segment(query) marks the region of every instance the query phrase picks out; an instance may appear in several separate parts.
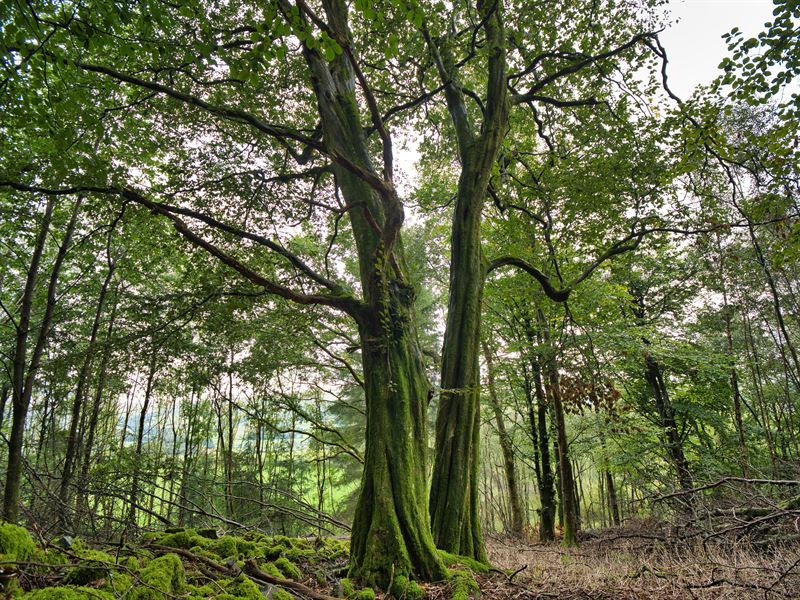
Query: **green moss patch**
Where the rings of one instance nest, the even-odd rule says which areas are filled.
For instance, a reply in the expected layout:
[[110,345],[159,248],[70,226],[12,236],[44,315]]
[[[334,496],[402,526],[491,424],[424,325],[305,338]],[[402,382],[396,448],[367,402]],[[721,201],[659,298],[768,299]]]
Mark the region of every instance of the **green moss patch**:
[[449,568],[456,568],[460,567],[465,568],[475,573],[488,574],[490,567],[486,564],[478,561],[469,557],[449,553],[445,551],[439,550],[439,553],[445,565]]
[[82,561],[73,567],[64,579],[66,583],[77,585],[84,585],[108,576],[109,570],[109,565],[114,565],[115,561],[113,557],[105,552],[99,550],[87,549],[81,549],[75,552]]
[[25,600],[89,600],[93,599],[104,600],[114,600],[113,594],[93,588],[83,587],[72,588],[72,587],[61,586],[37,590],[24,595]]
[[471,597],[479,595],[480,589],[478,584],[469,572],[461,570],[450,571],[450,584],[451,600],[467,600]]
[[140,572],[140,584],[135,588],[130,596],[132,600],[165,600],[172,595],[178,594],[185,589],[185,574],[183,565],[179,557],[174,554],[167,554],[149,562]]
[[396,575],[389,588],[389,594],[398,600],[421,600],[425,597],[425,593],[423,589],[417,582],[410,580],[405,576],[401,575]]
[[294,600],[294,596],[290,593],[282,588],[274,587],[271,593],[272,600]]
[[10,523],[2,523],[0,526],[0,562],[5,561],[24,561],[30,559],[36,551],[36,546],[30,534],[26,529]]
[[275,565],[286,578],[295,580],[299,580],[303,577],[300,571],[287,557],[280,557],[274,561]]

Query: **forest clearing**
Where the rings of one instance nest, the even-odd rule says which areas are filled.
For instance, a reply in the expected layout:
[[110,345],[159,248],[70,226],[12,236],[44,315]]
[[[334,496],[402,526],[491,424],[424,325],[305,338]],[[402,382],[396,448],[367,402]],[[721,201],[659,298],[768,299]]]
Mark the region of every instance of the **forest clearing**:
[[800,598],[800,1],[738,2],[634,0],[7,0],[0,10],[0,597],[58,600],[81,598],[306,600],[588,598]]

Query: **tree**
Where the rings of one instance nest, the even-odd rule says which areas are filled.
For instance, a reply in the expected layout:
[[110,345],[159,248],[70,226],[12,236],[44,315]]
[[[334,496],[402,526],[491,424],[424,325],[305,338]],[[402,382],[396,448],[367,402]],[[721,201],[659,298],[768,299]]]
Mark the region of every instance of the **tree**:
[[[622,63],[632,70],[643,62],[657,13],[652,7],[605,7],[588,15],[555,7],[528,12],[506,31],[503,14],[520,7],[486,2],[455,8],[449,21],[441,4],[324,1],[315,4],[279,0],[264,7],[247,3],[120,6],[102,1],[93,6],[40,3],[11,10],[2,38],[6,50],[4,96],[2,182],[17,192],[56,196],[92,194],[146,209],[169,220],[181,237],[267,292],[302,306],[317,306],[346,314],[358,327],[367,414],[365,465],[352,536],[351,573],[385,586],[394,574],[412,574],[423,579],[439,579],[446,573],[434,546],[486,560],[476,509],[479,444],[479,374],[481,301],[486,274],[508,265],[532,274],[551,298],[562,301],[605,260],[634,246],[642,237],[635,230],[610,244],[571,281],[554,283],[531,263],[509,254],[490,262],[483,256],[481,225],[486,196],[500,197],[493,181],[502,155],[513,155],[509,125],[540,123],[536,106],[555,111],[597,107],[611,124],[624,113],[627,99],[614,93],[613,70]],[[419,342],[414,286],[402,240],[404,206],[397,188],[389,121],[413,123],[427,106],[435,106],[441,93],[452,125],[451,162],[458,173],[452,224],[448,312],[443,351],[433,484],[428,500],[426,410],[432,395]],[[348,240],[353,244],[358,277],[330,273],[329,249]],[[299,221],[316,225],[312,244],[304,244],[291,228]],[[136,468],[129,497],[132,512],[138,495]],[[369,41],[377,36],[389,41],[380,53]],[[342,218],[350,221],[347,233],[339,229]],[[45,87],[58,93],[39,96]]]

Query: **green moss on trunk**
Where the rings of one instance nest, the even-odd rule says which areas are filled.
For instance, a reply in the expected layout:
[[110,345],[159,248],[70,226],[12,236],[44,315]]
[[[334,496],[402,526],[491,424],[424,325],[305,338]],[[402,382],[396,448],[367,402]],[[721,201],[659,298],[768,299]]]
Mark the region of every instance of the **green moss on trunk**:
[[382,321],[362,323],[361,334],[367,410],[367,440],[363,478],[351,539],[351,575],[371,586],[386,587],[396,576],[413,576],[427,581],[445,578],[445,568],[436,551],[431,533],[427,507],[426,457],[427,453],[426,415],[429,392],[413,323],[411,292],[394,283],[387,291],[389,313]]

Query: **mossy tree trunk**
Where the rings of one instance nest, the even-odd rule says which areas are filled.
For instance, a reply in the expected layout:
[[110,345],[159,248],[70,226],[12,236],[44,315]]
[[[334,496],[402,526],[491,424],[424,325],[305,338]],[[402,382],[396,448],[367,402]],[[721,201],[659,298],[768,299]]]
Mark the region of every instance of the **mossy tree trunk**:
[[536,358],[532,362],[535,388],[537,417],[536,424],[538,432],[537,439],[540,458],[541,479],[539,486],[540,502],[541,506],[540,513],[539,540],[543,542],[555,540],[555,521],[557,509],[556,500],[555,480],[550,457],[550,438],[547,426],[548,409],[546,397],[541,378],[541,369]]
[[445,575],[442,563],[434,548],[428,512],[426,412],[430,391],[413,325],[412,294],[401,286],[394,285],[390,295],[390,306],[395,315],[389,328],[378,319],[367,318],[360,328],[366,397],[367,421],[365,461],[361,488],[351,539],[351,574],[371,584],[386,586],[393,575],[412,575],[427,580],[441,579]]
[[487,560],[478,518],[477,466],[479,461],[480,387],[479,361],[482,294],[488,265],[481,247],[481,215],[493,166],[496,161],[507,127],[508,103],[505,44],[501,2],[479,2],[476,8],[484,24],[487,53],[487,73],[486,106],[480,130],[472,123],[448,40],[434,40],[426,33],[427,42],[445,89],[446,102],[456,133],[462,170],[460,175],[452,224],[449,298],[441,370],[441,392],[436,424],[435,460],[430,501],[431,517],[434,537],[439,548],[484,562]]
[[[346,206],[358,254],[362,301],[353,304],[348,311],[358,323],[362,358],[367,419],[365,460],[360,493],[351,535],[350,574],[366,583],[386,587],[395,576],[404,575],[426,580],[445,579],[445,566],[436,551],[427,510],[427,442],[426,411],[431,394],[419,348],[414,310],[415,296],[404,257],[400,231],[405,215],[393,184],[391,142],[366,81],[354,60],[348,23],[348,6],[343,0],[323,0],[327,29],[344,51],[328,63],[316,48],[303,47],[321,119],[324,148],[334,158],[333,173]],[[356,79],[367,99],[374,127],[379,131],[383,152],[383,170],[379,173],[372,162],[356,96]]]

